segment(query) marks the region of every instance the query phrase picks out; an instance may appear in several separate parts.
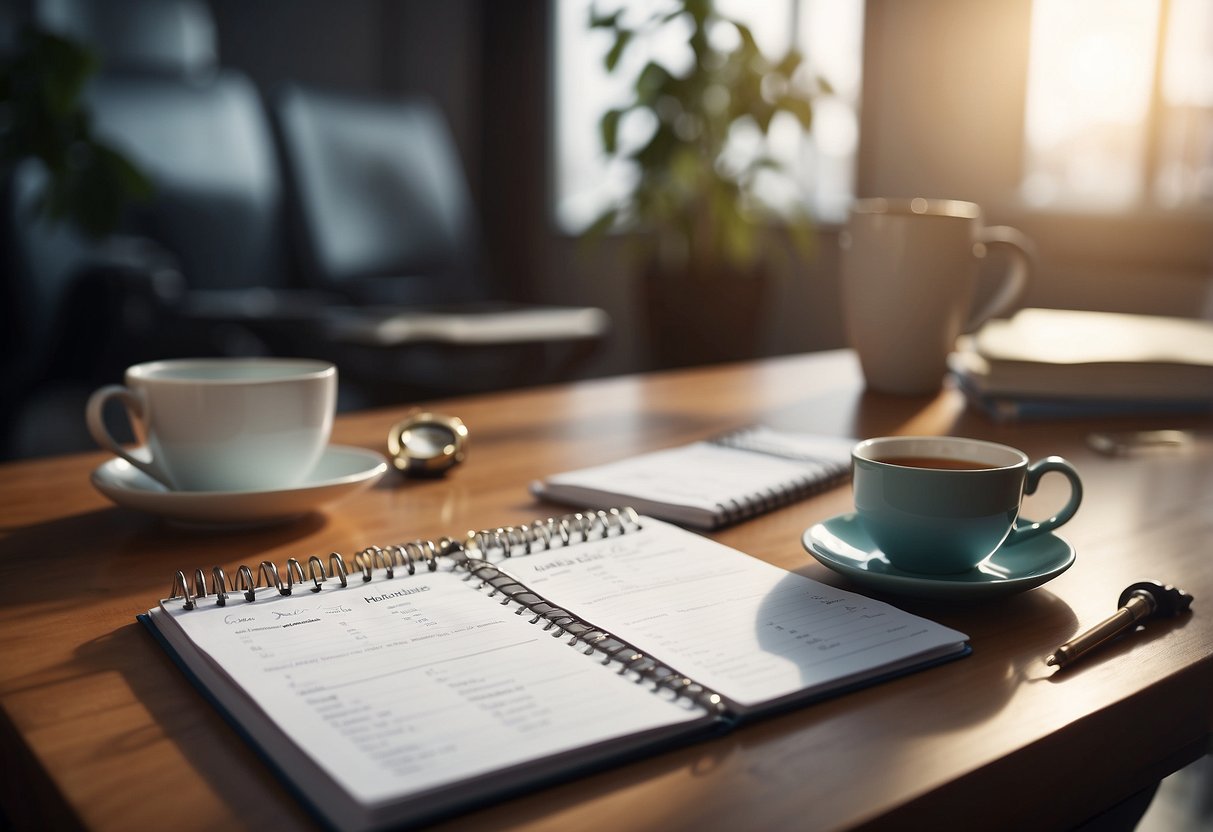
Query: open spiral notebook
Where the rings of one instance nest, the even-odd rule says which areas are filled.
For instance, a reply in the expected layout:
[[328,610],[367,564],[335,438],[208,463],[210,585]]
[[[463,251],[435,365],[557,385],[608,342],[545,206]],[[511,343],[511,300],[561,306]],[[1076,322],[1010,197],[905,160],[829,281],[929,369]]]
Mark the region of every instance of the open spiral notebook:
[[739,721],[835,694],[967,654],[967,635],[877,601],[815,582],[661,521],[614,509],[477,532],[460,541],[447,539],[368,548],[349,560],[339,555],[238,569],[230,581],[221,569],[177,573],[171,597],[139,617],[208,697],[283,775],[300,798],[336,828],[360,830],[428,820],[727,729]]

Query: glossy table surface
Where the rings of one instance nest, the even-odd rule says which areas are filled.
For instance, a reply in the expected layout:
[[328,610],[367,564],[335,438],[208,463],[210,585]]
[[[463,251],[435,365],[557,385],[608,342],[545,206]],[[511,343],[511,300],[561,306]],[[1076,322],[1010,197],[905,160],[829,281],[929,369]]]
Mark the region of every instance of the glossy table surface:
[[[89,473],[107,459],[103,452],[0,465],[0,745],[3,751],[3,812],[18,828],[81,825],[95,829],[314,828],[315,822],[288,790],[196,690],[134,617],[167,593],[174,570],[257,563],[513,524],[564,511],[530,497],[527,483],[546,474],[694,440],[753,423],[854,438],[890,434],[951,434],[981,437],[1018,446],[1032,457],[1063,454],[1081,471],[1087,495],[1076,517],[1060,532],[1078,551],[1075,566],[1037,590],[976,603],[883,598],[970,634],[973,654],[955,662],[757,722],[732,733],[464,813],[439,824],[443,829],[845,829],[876,825],[1007,828],[1067,828],[1207,752],[1213,715],[1213,471],[1213,446],[1121,457],[1100,456],[1085,439],[1093,428],[1204,427],[1200,421],[1124,420],[998,424],[968,410],[955,389],[919,399],[865,393],[853,355],[839,351],[433,402],[426,406],[461,417],[472,432],[468,461],[444,479],[408,482],[392,471],[375,487],[288,524],[235,532],[207,532],[184,528],[111,504],[89,484]],[[799,541],[806,527],[851,508],[848,485],[713,534],[735,548],[821,581],[865,591],[807,557]],[[1152,623],[1060,673],[1043,664],[1051,649],[1112,612],[1122,588],[1144,578],[1179,585],[1197,598],[1189,616]],[[333,441],[380,450],[404,407],[341,416]],[[1048,477],[1024,507],[1027,516],[1050,514],[1066,495],[1061,477]]]

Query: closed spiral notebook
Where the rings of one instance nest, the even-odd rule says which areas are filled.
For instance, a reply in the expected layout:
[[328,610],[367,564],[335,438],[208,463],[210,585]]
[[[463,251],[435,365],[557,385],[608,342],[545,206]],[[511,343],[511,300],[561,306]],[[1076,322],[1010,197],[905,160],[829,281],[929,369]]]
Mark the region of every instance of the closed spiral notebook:
[[730,728],[738,721],[831,695],[967,654],[966,635],[876,601],[824,585],[671,525],[624,509],[592,512],[472,533],[462,540],[418,541],[365,549],[349,560],[339,554],[236,568],[230,578],[220,569],[177,573],[170,597],[140,617],[193,680],[286,779],[297,795],[337,829],[367,829],[428,820]]
[[545,477],[531,485],[536,496],[577,507],[629,504],[644,514],[686,526],[709,530],[725,526],[775,509],[837,485],[850,475],[850,453],[854,440],[779,430],[759,425],[709,439]]

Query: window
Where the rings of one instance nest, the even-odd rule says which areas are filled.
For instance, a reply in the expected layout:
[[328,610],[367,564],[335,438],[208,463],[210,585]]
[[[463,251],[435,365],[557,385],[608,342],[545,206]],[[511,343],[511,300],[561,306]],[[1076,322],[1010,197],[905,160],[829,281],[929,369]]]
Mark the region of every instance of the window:
[[1213,5],[1204,0],[1173,0],[1164,7],[1170,10],[1162,71],[1160,105],[1162,121],[1154,185],[1155,198],[1162,206],[1198,205],[1213,206]]
[[1167,208],[1187,208],[1213,205],[1213,5],[1204,0],[1033,0],[1026,120],[1024,199],[1029,206],[1115,210],[1146,204]]
[[[863,0],[718,0],[719,11],[750,26],[761,50],[773,55],[784,51],[793,37],[813,72],[827,79],[834,93],[815,102],[813,130],[807,137],[792,118],[774,121],[766,139],[769,151],[794,173],[797,193],[780,193],[773,182],[759,185],[759,195],[775,206],[799,199],[818,219],[840,220],[853,197],[858,135],[858,110],[861,81]],[[627,98],[627,85],[646,61],[656,58],[674,73],[689,59],[688,46],[674,33],[660,41],[631,45],[614,73],[608,73],[602,62],[613,41],[607,32],[588,28],[592,8],[600,12],[620,7],[601,0],[557,0],[553,4],[555,41],[553,75],[555,141],[554,212],[558,229],[577,234],[633,184],[635,175],[626,159],[626,148],[639,147],[653,127],[639,118],[622,120],[619,143],[625,152],[608,159],[601,149],[598,122],[604,112]],[[624,14],[637,20],[671,6],[658,0],[636,0],[623,4]],[[730,137],[731,152],[746,154],[763,138],[737,129]]]

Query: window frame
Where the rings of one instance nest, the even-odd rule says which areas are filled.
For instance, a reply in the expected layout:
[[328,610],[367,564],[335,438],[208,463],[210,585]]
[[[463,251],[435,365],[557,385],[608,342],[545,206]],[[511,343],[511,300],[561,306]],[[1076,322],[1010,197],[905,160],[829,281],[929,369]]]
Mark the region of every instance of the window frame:
[[[1105,271],[1110,292],[1080,300],[1068,291],[1031,293],[1028,302],[1046,305],[1055,299],[1087,306],[1125,307],[1142,301],[1141,290],[1115,292],[1128,280],[1190,281],[1193,296],[1205,291],[1213,275],[1213,207],[1160,208],[1143,199],[1129,208],[1104,211],[1030,206],[1019,196],[1024,170],[1025,115],[1031,0],[1000,0],[998,4],[968,3],[963,0],[867,0],[864,49],[864,91],[861,104],[857,196],[922,196],[967,199],[982,204],[987,222],[1015,225],[1036,240],[1040,253],[1038,282],[1060,282],[1080,273]],[[1158,166],[1158,118],[1153,119],[1147,144],[1149,184]],[[949,37],[931,43],[941,55],[932,59],[921,46],[942,31]],[[1151,113],[1158,116],[1160,79],[1156,78]],[[957,136],[944,136],[938,125],[952,123]],[[975,106],[961,113],[955,105],[966,102]],[[1188,311],[1213,315],[1213,307]]]

